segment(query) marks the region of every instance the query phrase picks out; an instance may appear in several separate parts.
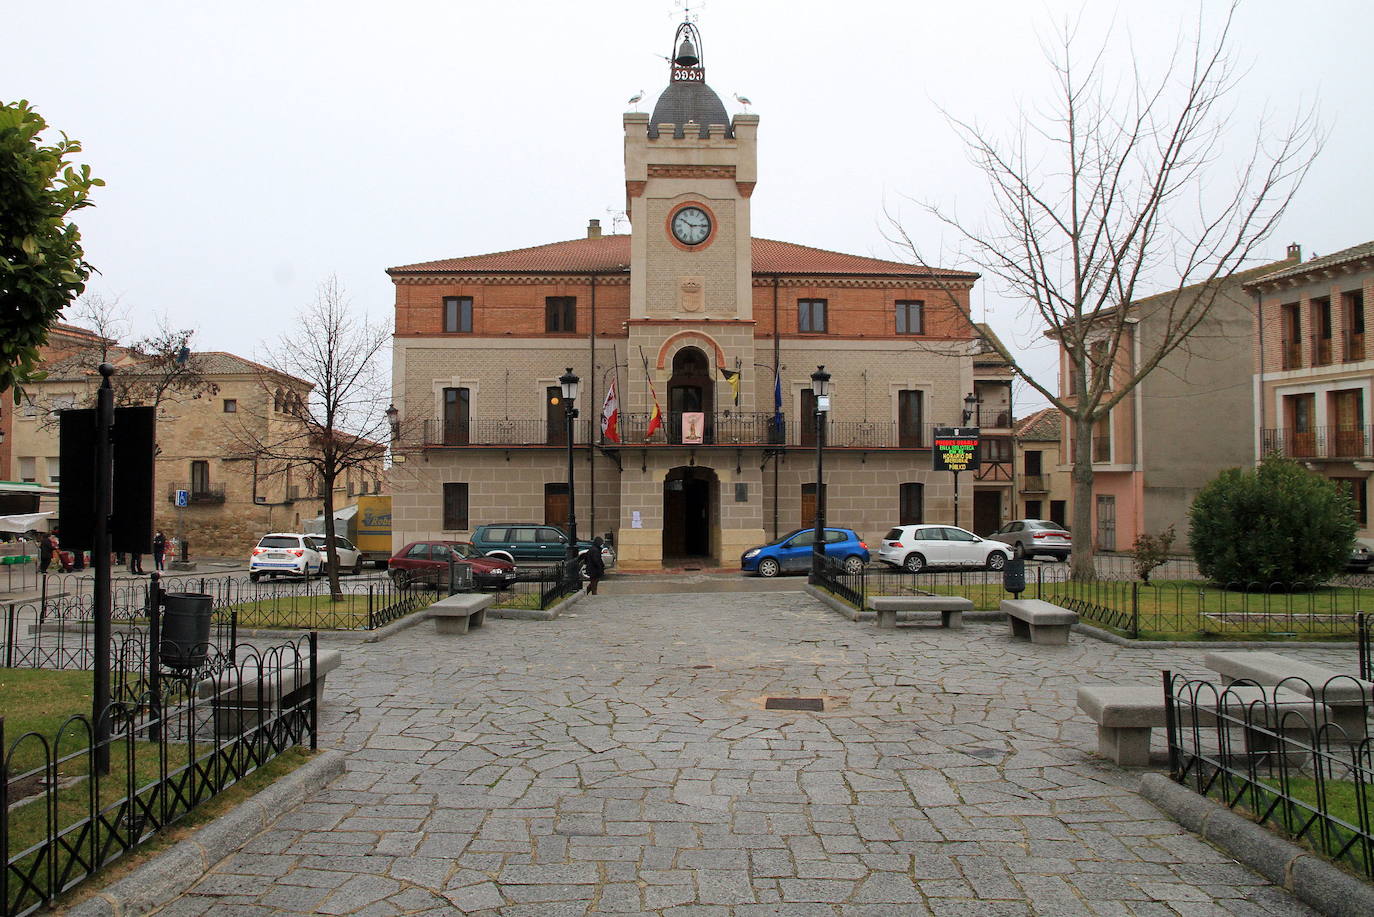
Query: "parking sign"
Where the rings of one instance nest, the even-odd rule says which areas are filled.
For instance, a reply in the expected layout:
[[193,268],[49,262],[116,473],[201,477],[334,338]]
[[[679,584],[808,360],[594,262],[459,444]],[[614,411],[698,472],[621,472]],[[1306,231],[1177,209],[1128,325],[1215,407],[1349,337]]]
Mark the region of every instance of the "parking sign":
[[179,507],[187,507],[189,504],[189,492],[186,490],[177,490],[175,496],[175,504]]

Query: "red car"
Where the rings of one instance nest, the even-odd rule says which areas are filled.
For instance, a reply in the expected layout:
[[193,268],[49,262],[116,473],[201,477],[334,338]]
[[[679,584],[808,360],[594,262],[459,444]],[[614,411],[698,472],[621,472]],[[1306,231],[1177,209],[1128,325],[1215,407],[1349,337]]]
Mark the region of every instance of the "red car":
[[471,543],[454,541],[418,541],[407,544],[388,560],[389,573],[398,588],[405,589],[412,583],[446,583],[449,575],[448,569],[451,556],[455,562],[471,564],[475,586],[486,588],[505,588],[516,579],[516,566],[505,559],[483,556]]

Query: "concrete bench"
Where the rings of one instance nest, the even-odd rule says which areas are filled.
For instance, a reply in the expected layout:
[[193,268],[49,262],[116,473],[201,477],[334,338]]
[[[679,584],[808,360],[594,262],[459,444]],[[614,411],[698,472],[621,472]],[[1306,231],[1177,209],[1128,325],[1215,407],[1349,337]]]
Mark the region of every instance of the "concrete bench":
[[1032,643],[1042,645],[1067,645],[1070,629],[1078,620],[1077,614],[1065,608],[1037,599],[1003,599],[1000,604],[1001,611],[1007,614],[1013,638],[1029,639]]
[[964,611],[973,611],[973,602],[962,596],[876,596],[870,598],[868,604],[877,614],[876,622],[879,629],[896,629],[898,612],[918,612],[939,613],[941,617],[940,627],[958,629],[962,627]]
[[[1123,766],[1148,767],[1151,729],[1166,726],[1166,707],[1162,684],[1132,686],[1083,686],[1077,692],[1077,706],[1098,725],[1098,749],[1100,754]],[[1235,686],[1212,697],[1201,691],[1193,698],[1200,707],[1185,707],[1183,711],[1199,709],[1199,724],[1215,723],[1216,717],[1207,715],[1204,708],[1224,701],[1225,713],[1266,728],[1280,728],[1286,721],[1290,727],[1300,722],[1304,729],[1326,722],[1330,714],[1326,708],[1303,695],[1283,688],[1266,689],[1258,686]],[[1272,737],[1252,737],[1251,751],[1272,752]],[[1300,719],[1287,719],[1298,714]],[[1193,725],[1189,716],[1187,726]]]
[[471,627],[480,627],[484,625],[486,609],[495,602],[495,597],[491,595],[471,594],[458,594],[440,600],[431,605],[427,611],[428,616],[435,621],[437,632],[441,634],[466,634]]
[[[196,687],[199,698],[211,700],[215,715],[217,734],[233,735],[252,728],[303,702],[311,690],[309,657],[290,649],[278,652],[267,652],[261,657],[250,655],[237,666],[202,680]],[[316,679],[318,683],[318,697],[322,698],[327,674],[341,665],[342,657],[340,651],[319,649],[316,655]]]
[[1341,728],[1351,743],[1362,741],[1367,736],[1367,718],[1370,705],[1374,698],[1374,684],[1333,669],[1283,656],[1272,652],[1213,652],[1205,654],[1204,663],[1219,674],[1227,684],[1237,681],[1248,681],[1261,685],[1281,685],[1285,688],[1306,695],[1330,708],[1332,722]]

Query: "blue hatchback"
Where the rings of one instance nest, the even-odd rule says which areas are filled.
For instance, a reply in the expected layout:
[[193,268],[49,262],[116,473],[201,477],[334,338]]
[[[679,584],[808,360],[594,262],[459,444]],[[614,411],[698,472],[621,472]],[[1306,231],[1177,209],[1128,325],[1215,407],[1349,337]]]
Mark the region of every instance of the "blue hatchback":
[[[807,571],[811,568],[815,529],[810,527],[795,530],[767,545],[749,549],[741,557],[741,571],[772,578],[782,572],[794,572]],[[869,563],[870,555],[866,545],[852,529],[825,528],[825,555],[844,563],[847,572],[856,573]]]

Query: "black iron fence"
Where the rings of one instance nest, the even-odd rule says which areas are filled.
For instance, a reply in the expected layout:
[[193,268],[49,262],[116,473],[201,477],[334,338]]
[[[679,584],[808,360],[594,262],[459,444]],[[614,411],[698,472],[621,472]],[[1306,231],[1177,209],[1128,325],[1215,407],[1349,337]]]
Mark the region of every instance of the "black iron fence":
[[15,737],[13,721],[0,718],[0,839],[5,856],[0,895],[4,915],[24,915],[36,911],[102,868],[111,864],[293,746],[316,744],[318,690],[317,634],[265,649],[243,646],[209,652],[197,668],[160,674],[142,694],[122,696],[101,715],[110,738],[96,742],[98,731],[88,715],[74,714],[56,730],[32,730]]
[[1357,615],[1357,629],[1359,672],[1359,678],[1368,681],[1374,681],[1374,646],[1372,646],[1371,633],[1374,629],[1374,621],[1369,614],[1363,612]]
[[[1075,611],[1083,621],[1133,638],[1156,639],[1236,636],[1251,639],[1355,639],[1374,625],[1361,625],[1360,613],[1374,604],[1374,588],[1363,584],[1363,576],[1324,584],[1243,582],[1220,584],[1197,581],[1144,582],[1124,579],[1069,580],[1067,565],[1051,564],[1028,569],[1023,597],[1042,599]],[[851,570],[827,562],[819,584],[861,608],[869,595],[957,595],[970,599],[978,610],[998,610],[1001,600],[1011,597],[1000,572],[980,570],[928,570],[915,574],[880,565]]]
[[[1309,704],[1276,697],[1276,688],[1259,688],[1250,682],[1226,686],[1163,673],[1171,776],[1174,780],[1233,809],[1242,809],[1261,824],[1271,826],[1368,878],[1374,879],[1374,835],[1371,831],[1374,769],[1370,738],[1347,733],[1338,723],[1328,722],[1324,701],[1359,688],[1353,678],[1341,677],[1317,686],[1291,678],[1277,686],[1308,695]],[[1367,721],[1367,703],[1359,721]]]
[[582,586],[581,561],[561,563],[545,567],[527,567],[518,569],[515,579],[497,593],[495,602],[491,607],[497,609],[547,610],[568,596],[577,592]]
[[819,566],[815,562],[816,555],[813,555],[813,573],[815,577],[816,585],[827,590],[860,610],[864,609],[866,601],[866,577],[865,568],[848,569],[842,560],[821,554]]

